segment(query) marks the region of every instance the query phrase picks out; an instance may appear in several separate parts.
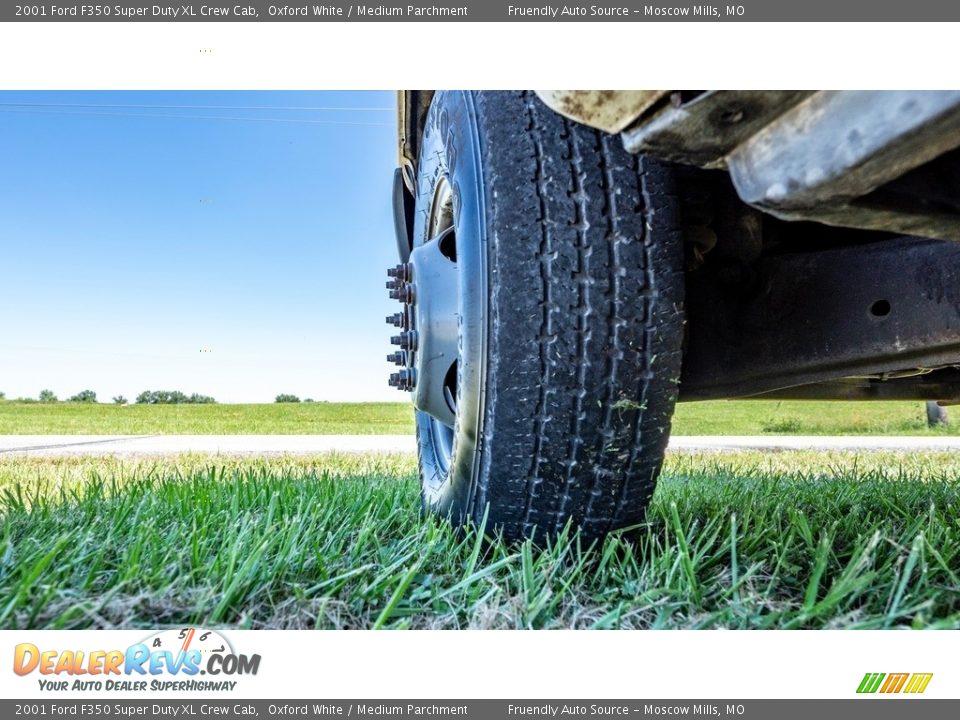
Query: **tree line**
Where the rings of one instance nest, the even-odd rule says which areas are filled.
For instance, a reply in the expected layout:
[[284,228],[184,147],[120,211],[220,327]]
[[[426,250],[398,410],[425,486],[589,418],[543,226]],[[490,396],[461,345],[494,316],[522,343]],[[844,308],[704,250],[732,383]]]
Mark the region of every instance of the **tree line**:
[[[180,391],[154,390],[148,390],[140,393],[135,400],[135,404],[216,404],[215,398],[197,393],[187,394]],[[12,400],[16,402],[31,403],[35,402],[46,403],[55,403],[62,402],[52,390],[45,389],[40,391],[38,398],[26,397],[19,397]],[[69,397],[62,401],[70,403],[98,403],[96,391],[87,389]],[[128,404],[128,399],[122,395],[112,397],[112,403],[119,405]],[[5,393],[0,392],[0,401],[6,399]]]
[[[188,394],[179,391],[157,390],[146,390],[137,395],[135,399],[135,404],[213,404],[217,402],[213,397],[196,393]],[[39,394],[37,398],[21,397],[13,399],[14,402],[32,403],[36,402],[45,403],[56,403],[61,401],[55,393],[48,389],[44,389]],[[98,403],[96,391],[87,389],[67,398],[62,402],[75,403]],[[275,403],[313,403],[314,399],[308,398],[302,400],[296,395],[287,393],[281,393],[275,397]],[[127,398],[122,395],[112,397],[113,404],[124,405],[128,404]],[[5,394],[0,391],[0,401],[6,400]]]

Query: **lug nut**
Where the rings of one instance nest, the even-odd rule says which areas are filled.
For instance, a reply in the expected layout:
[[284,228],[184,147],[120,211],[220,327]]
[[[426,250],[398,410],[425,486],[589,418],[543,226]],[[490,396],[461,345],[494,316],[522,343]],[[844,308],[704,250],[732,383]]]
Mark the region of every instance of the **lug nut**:
[[391,344],[400,346],[404,350],[416,350],[417,339],[416,332],[412,331],[408,331],[396,336],[392,336],[390,339]]
[[411,267],[409,263],[403,263],[387,270],[387,275],[392,278],[397,278],[401,280],[409,280],[410,278]]
[[417,338],[416,332],[412,331],[402,332],[399,338],[399,346],[405,350],[416,350]]
[[390,290],[389,296],[391,299],[395,299],[407,304],[413,304],[414,300],[414,290],[412,285],[406,284]]
[[401,390],[412,390],[415,385],[415,371],[411,369],[403,369],[398,372],[390,374],[388,383],[391,387],[395,387]]
[[[390,343],[403,349],[386,354],[387,361],[401,367],[398,373],[390,373],[388,381],[390,386],[400,390],[411,391],[416,384],[416,371],[408,366],[410,353],[415,351],[417,344],[417,333],[407,330],[410,324],[409,309],[403,312],[387,315],[385,319],[387,324],[400,328],[404,328],[406,331],[390,338]],[[408,305],[414,304],[415,289],[409,282],[412,278],[412,264],[402,263],[386,270],[389,279],[386,283],[390,298],[397,300]]]

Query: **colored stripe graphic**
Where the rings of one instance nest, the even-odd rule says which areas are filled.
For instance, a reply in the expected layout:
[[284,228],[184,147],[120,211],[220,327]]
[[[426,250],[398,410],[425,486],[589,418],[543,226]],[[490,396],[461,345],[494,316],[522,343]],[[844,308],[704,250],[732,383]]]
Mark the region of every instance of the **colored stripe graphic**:
[[868,673],[864,675],[856,691],[859,694],[871,694],[875,693],[888,694],[906,693],[913,694],[923,693],[933,677],[933,673]]
[[911,676],[911,679],[904,691],[906,693],[923,693],[932,678],[933,674],[931,673],[916,673]]
[[881,693],[899,693],[906,681],[910,673],[890,673],[880,690]]
[[879,687],[881,682],[886,675],[883,673],[866,673],[857,690],[857,693],[875,693]]

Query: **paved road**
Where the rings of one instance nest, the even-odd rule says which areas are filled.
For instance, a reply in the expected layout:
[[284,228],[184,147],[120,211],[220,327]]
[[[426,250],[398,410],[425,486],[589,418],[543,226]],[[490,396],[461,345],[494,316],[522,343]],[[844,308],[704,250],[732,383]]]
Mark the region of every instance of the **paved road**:
[[115,455],[119,456],[164,455],[187,452],[228,454],[232,455],[307,454],[337,451],[351,453],[374,452],[414,452],[414,437],[401,435],[167,435],[141,436],[42,435],[0,435],[0,457],[12,454],[50,456],[75,455]]
[[[44,456],[97,455],[133,456],[164,455],[186,452],[213,453],[236,455],[307,454],[336,451],[350,453],[373,452],[414,452],[414,437],[401,435],[233,435],[229,436],[193,435],[119,436],[59,435],[0,435],[0,457],[14,455]],[[679,436],[671,438],[670,449],[679,452],[712,451],[815,449],[820,450],[923,450],[960,451],[960,437],[778,436]]]

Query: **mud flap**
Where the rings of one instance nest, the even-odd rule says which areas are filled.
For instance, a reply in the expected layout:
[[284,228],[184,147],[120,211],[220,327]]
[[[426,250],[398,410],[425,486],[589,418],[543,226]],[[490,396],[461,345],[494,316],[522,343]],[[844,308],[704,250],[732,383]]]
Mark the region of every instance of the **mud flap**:
[[404,184],[402,169],[397,168],[394,173],[392,199],[395,234],[399,258],[402,263],[408,262],[412,246],[414,199]]

